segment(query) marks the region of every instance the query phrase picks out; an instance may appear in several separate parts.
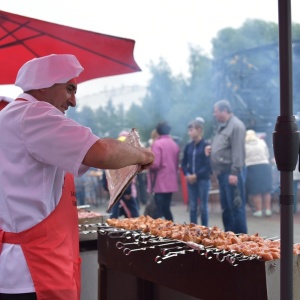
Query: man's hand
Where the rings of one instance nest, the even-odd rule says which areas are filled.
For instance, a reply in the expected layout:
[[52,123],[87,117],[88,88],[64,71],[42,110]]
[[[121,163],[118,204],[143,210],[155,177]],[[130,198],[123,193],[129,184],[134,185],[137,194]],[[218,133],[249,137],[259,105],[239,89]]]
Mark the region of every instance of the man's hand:
[[131,195],[129,194],[125,194],[127,195],[123,195],[124,200],[130,200],[131,199]]
[[204,152],[206,156],[209,156],[211,153],[211,147],[212,146],[208,145],[204,148]]
[[141,163],[140,165],[141,167],[139,172],[143,171],[144,170],[149,169],[152,164],[154,161],[155,157],[152,151],[146,148],[141,148],[141,149],[144,153],[145,157],[144,158],[144,163]]
[[230,185],[237,185],[238,183],[238,176],[234,175],[229,175],[228,181]]
[[197,178],[196,174],[191,174],[193,175],[188,175],[187,174],[186,179],[189,184],[193,184],[196,183],[197,179]]

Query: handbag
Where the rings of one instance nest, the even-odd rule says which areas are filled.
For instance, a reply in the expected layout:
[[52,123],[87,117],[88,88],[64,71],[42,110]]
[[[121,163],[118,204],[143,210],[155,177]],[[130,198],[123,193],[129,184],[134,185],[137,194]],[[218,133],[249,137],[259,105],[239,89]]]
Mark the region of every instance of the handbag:
[[156,179],[156,173],[154,173],[154,177],[152,181],[151,178],[151,173],[150,176],[151,190],[148,194],[147,201],[145,207],[144,214],[145,216],[149,216],[153,218],[155,218],[156,213],[157,209],[157,208],[154,195],[155,195],[153,191]]

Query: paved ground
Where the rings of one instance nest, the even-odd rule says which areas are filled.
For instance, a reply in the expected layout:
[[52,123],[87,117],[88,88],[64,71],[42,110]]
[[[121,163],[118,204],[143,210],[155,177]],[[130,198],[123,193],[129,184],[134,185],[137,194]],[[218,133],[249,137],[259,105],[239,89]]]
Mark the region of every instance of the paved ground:
[[[280,237],[280,213],[275,213],[270,217],[263,217],[261,218],[253,217],[249,207],[247,210],[247,217],[248,233],[251,234],[259,233],[259,235],[269,237]],[[187,210],[187,206],[183,203],[178,201],[173,204],[171,208],[174,218],[174,222],[179,223],[189,223],[189,215]],[[214,203],[216,204],[210,205],[209,220],[209,226],[213,226],[215,225],[223,229],[221,210],[218,204]],[[300,212],[294,214],[294,243],[300,243]],[[91,207],[91,211],[92,210],[100,212],[105,212],[107,205],[107,201],[103,201],[100,205]],[[141,206],[140,210],[141,214],[144,210],[144,206]]]

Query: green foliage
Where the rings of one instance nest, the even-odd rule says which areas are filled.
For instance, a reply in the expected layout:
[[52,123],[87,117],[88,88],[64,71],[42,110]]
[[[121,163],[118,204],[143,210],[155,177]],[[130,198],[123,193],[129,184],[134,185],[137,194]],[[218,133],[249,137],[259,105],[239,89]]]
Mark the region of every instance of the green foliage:
[[68,111],[68,117],[73,119],[79,123],[90,128],[93,133],[101,137],[108,137],[117,138],[121,131],[130,128],[127,121],[127,113],[125,112],[123,104],[121,104],[117,107],[114,106],[111,98],[104,107],[100,106],[97,110],[93,110],[89,107],[85,106],[82,107],[81,112],[76,109],[72,109]]
[[[142,107],[136,104],[132,104],[130,108],[126,114],[126,118],[128,125],[129,128],[136,128],[138,131],[140,136],[143,141],[147,141],[149,139],[151,131],[153,128],[151,125],[151,120],[150,120],[146,110]],[[144,125],[148,123],[148,126]]]
[[150,69],[152,76],[148,86],[146,95],[142,101],[142,105],[140,107],[135,104],[131,106],[128,112],[128,121],[131,126],[137,128],[143,140],[149,140],[151,131],[156,127],[158,122],[165,120],[169,122],[172,127],[172,115],[175,102],[181,102],[177,99],[180,99],[181,87],[185,83],[179,78],[173,77],[169,67],[165,60],[161,59],[157,66],[151,64]]
[[213,95],[211,85],[211,78],[212,64],[210,59],[201,54],[201,50],[197,48],[190,48],[191,53],[189,62],[190,68],[190,76],[186,79],[182,76],[173,76],[168,65],[162,58],[157,65],[151,65],[150,69],[152,77],[147,88],[147,93],[142,102],[140,107],[135,104],[131,106],[128,112],[129,119],[131,120],[131,127],[135,123],[143,139],[148,141],[151,131],[156,127],[157,123],[163,120],[168,121],[172,128],[171,134],[179,137],[185,141],[187,140],[187,123],[199,115],[207,119],[211,117]]
[[[247,20],[240,29],[234,30],[231,28],[227,28],[220,31],[217,38],[213,40],[213,52],[216,58],[214,61],[215,87],[217,99],[226,98],[232,103],[235,112],[244,122],[248,128],[253,128],[259,131],[269,131],[274,128],[274,123],[279,112],[279,70],[278,27],[275,23],[258,20]],[[299,60],[297,60],[297,40],[294,43],[294,82],[299,82]],[[299,107],[299,88],[297,84],[294,86],[295,110],[298,111]],[[293,36],[296,37],[300,35],[300,27],[294,23],[293,28]],[[226,44],[226,39],[229,35],[230,44]]]
[[203,55],[200,48],[194,48],[190,47],[190,57],[189,61],[190,71],[190,75],[187,86],[186,93],[190,105],[189,105],[187,117],[186,124],[191,120],[198,116],[202,117],[206,120],[205,127],[204,136],[207,138],[211,136],[212,132],[211,126],[209,126],[212,115],[212,108],[215,101],[215,95],[213,87],[213,60]]
[[212,52],[215,59],[223,58],[228,55],[231,55],[238,52],[256,47],[263,46],[272,43],[278,42],[278,25],[272,22],[268,22],[261,20],[247,20],[240,29],[226,28],[223,29],[218,32],[217,37],[212,40],[213,48]]
[[295,40],[299,40],[300,38],[300,24],[294,23],[292,25],[292,39]]
[[102,137],[108,137],[117,138],[120,132],[128,127],[126,120],[126,115],[123,104],[120,104],[117,108],[113,104],[112,99],[109,99],[105,107],[100,106],[95,112],[95,116],[97,124],[98,133],[97,134]]

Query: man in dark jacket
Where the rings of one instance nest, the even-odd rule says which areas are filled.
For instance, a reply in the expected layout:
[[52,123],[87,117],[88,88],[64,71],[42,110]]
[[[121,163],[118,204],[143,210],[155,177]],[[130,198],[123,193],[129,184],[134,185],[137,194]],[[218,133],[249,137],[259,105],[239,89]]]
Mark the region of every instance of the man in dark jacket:
[[203,130],[204,120],[199,117],[188,124],[188,133],[191,140],[185,147],[182,163],[182,168],[188,184],[188,193],[190,217],[190,222],[197,224],[198,206],[198,202],[200,198],[201,221],[203,226],[208,226],[208,202],[211,170],[209,157],[205,153],[205,148],[208,144],[203,140]]
[[246,130],[242,121],[235,116],[232,112],[230,103],[226,100],[220,100],[214,104],[214,116],[219,124],[216,135],[213,139],[211,147],[211,159],[212,167],[218,178],[220,193],[220,199],[223,213],[222,214],[223,222],[225,231],[232,231],[236,233],[247,233],[244,184],[245,180],[244,176],[245,168],[245,134]]

